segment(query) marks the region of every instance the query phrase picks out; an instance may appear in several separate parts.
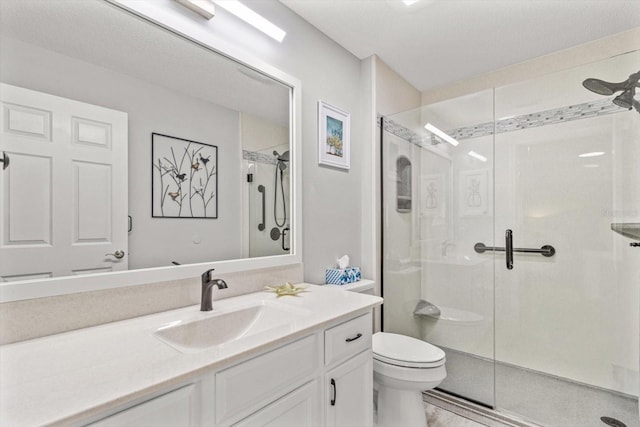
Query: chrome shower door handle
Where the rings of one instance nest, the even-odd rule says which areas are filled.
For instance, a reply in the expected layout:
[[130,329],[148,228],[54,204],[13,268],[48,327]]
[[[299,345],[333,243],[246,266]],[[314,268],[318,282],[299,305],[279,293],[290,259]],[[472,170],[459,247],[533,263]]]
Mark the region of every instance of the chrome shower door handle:
[[513,267],[513,243],[512,230],[508,228],[505,232],[505,250],[506,268],[512,271]]

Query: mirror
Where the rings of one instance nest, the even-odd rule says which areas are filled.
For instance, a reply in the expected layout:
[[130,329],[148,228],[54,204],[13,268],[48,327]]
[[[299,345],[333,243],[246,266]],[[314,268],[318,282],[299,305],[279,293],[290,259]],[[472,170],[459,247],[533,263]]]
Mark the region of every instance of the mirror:
[[104,1],[46,2],[35,0],[9,0],[0,2],[0,73],[2,104],[0,148],[10,160],[7,168],[0,173],[0,281],[32,280],[248,258],[292,254],[293,161],[292,86],[282,82]]

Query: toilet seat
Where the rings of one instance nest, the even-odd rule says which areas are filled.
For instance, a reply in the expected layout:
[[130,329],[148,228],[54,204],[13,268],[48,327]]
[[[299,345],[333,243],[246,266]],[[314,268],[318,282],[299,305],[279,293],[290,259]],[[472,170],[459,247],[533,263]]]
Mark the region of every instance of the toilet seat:
[[407,336],[391,333],[379,332],[373,335],[372,345],[373,349],[373,355],[375,360],[397,366],[415,368],[435,368],[445,364],[445,354],[443,350],[426,342]]

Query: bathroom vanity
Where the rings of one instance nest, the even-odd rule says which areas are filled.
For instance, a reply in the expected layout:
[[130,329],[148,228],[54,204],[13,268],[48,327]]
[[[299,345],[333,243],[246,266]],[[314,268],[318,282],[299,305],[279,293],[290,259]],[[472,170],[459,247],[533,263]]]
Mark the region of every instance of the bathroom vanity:
[[372,425],[371,310],[382,302],[381,298],[308,284],[307,290],[297,296],[278,297],[273,293],[259,292],[216,301],[211,312],[201,312],[194,306],[4,346],[0,348],[0,425],[16,426],[50,424],[112,426],[134,425],[139,426],[222,426],[293,425],[297,426]]

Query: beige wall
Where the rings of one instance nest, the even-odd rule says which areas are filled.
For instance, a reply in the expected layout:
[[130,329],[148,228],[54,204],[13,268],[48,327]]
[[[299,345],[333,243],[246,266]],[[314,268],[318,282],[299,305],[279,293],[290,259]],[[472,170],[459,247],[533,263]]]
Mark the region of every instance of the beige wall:
[[423,92],[421,96],[421,104],[426,105],[491,88],[502,86],[542,76],[546,74],[554,73],[608,58],[635,50],[640,49],[640,27],[618,34],[530,60],[449,85],[435,89]]
[[374,55],[373,59],[375,66],[375,102],[377,113],[383,115],[389,115],[419,107],[421,104],[421,95],[419,91],[392,69],[378,57]]

